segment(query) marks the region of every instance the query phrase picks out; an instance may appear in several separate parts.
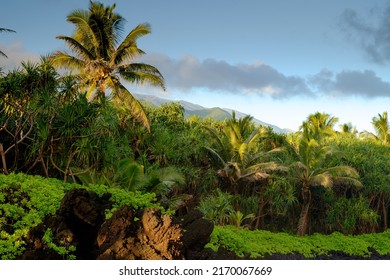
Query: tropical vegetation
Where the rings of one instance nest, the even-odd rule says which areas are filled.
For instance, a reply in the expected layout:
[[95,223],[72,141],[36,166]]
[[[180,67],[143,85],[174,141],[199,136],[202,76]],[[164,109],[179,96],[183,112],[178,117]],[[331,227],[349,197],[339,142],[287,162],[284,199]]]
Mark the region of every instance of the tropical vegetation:
[[[158,106],[136,100],[124,83],[147,83],[164,88],[163,76],[155,67],[137,61],[144,52],[137,46],[137,39],[150,33],[149,24],[141,24],[122,37],[124,18],[115,12],[115,5],[108,6],[92,1],[88,10],[75,10],[66,19],[76,27],[72,36],[57,36],[69,46],[69,52],[59,51],[43,56],[39,63],[23,62],[18,68],[0,76],[0,196],[0,256],[6,259],[16,257],[23,249],[23,236],[46,215],[55,212],[66,190],[77,188],[91,189],[99,193],[108,192],[113,193],[114,207],[125,204],[141,207],[162,207],[170,213],[181,213],[196,209],[216,225],[210,245],[215,250],[220,244],[240,255],[251,254],[255,257],[274,252],[296,252],[305,256],[339,250],[365,256],[369,255],[369,246],[384,254],[389,254],[387,246],[390,198],[390,125],[386,112],[381,112],[371,120],[375,133],[358,133],[352,124],[341,124],[339,132],[335,127],[338,123],[338,118],[322,112],[314,112],[304,120],[299,131],[288,134],[278,134],[270,128],[255,124],[250,116],[239,118],[235,115],[222,121],[192,117],[186,119],[183,107],[178,103],[168,103]],[[257,238],[274,238],[270,247],[252,244]],[[44,239],[48,244],[61,251],[52,241],[49,231]],[[276,242],[282,241],[292,247],[276,247]],[[320,235],[329,235],[329,241],[324,245]],[[331,247],[334,240],[339,244],[346,243],[346,247]],[[63,253],[71,257],[71,247]],[[362,235],[355,239],[343,235]]]

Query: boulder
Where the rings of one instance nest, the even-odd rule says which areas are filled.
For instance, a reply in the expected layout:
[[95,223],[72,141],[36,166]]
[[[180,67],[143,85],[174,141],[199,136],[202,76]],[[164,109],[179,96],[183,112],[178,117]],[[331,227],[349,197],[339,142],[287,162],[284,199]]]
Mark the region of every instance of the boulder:
[[94,192],[81,189],[76,189],[66,193],[62,201],[61,206],[55,215],[45,217],[40,224],[29,231],[25,240],[27,249],[18,259],[63,259],[69,256],[60,252],[45,242],[42,238],[49,229],[52,233],[52,239],[55,244],[67,248],[76,247],[76,251],[71,253],[78,259],[141,260],[156,260],[201,259],[202,250],[209,241],[213,226],[211,222],[202,218],[202,214],[197,211],[193,211],[183,216],[175,217],[161,213],[159,209],[149,209],[135,210],[128,206],[123,206],[113,213],[110,219],[105,220],[105,211],[111,208],[110,195],[106,194],[100,197]]

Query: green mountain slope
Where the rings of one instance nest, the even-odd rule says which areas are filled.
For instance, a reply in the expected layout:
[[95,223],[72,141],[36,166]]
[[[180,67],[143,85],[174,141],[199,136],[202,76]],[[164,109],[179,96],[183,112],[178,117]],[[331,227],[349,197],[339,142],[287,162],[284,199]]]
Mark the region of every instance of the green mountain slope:
[[[138,99],[154,105],[159,106],[162,104],[170,102],[179,102],[183,107],[185,111],[184,114],[186,118],[193,116],[197,116],[201,118],[211,118],[217,120],[224,120],[230,118],[234,110],[237,118],[241,118],[249,115],[232,109],[215,107],[211,108],[206,108],[196,104],[186,101],[182,100],[178,101],[162,98],[150,95],[134,94],[134,96]],[[261,125],[272,127],[275,132],[280,133],[289,133],[294,131],[288,129],[283,129],[277,126],[267,123],[261,121],[253,117],[254,122]]]

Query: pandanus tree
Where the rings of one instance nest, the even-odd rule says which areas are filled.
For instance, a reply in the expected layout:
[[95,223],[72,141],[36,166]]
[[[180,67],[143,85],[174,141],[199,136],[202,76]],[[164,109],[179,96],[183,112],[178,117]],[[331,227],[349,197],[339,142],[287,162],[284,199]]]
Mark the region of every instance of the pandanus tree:
[[130,110],[132,115],[146,127],[149,128],[149,121],[142,106],[124,85],[122,81],[139,84],[149,84],[165,89],[163,77],[156,67],[134,61],[145,53],[137,46],[137,39],[150,33],[151,29],[149,24],[140,24],[128,33],[120,43],[125,20],[120,14],[114,12],[115,4],[105,7],[102,3],[90,1],[89,10],[75,10],[68,15],[67,21],[75,25],[75,30],[72,36],[57,36],[58,39],[64,40],[70,49],[71,52],[57,51],[52,55],[54,64],[58,67],[69,69],[78,78],[81,88],[85,89],[88,100],[110,97],[116,103],[124,106]]

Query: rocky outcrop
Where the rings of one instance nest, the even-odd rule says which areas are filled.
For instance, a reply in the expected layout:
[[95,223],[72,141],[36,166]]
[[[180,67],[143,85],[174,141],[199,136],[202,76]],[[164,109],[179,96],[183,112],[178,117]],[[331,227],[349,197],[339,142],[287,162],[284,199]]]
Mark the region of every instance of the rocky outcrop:
[[210,242],[210,236],[214,228],[213,223],[208,220],[204,219],[200,211],[193,210],[183,216],[176,217],[175,222],[180,225],[184,232],[182,239],[185,259],[204,259],[204,248],[206,244]]
[[56,215],[45,217],[40,225],[30,230],[26,238],[27,248],[18,259],[62,259],[68,257],[43,240],[45,233],[50,229],[54,243],[65,248],[75,247],[76,251],[71,253],[78,259],[163,260],[186,259],[201,259],[201,255],[205,245],[209,242],[211,233],[213,229],[213,224],[203,218],[199,212],[193,211],[182,217],[174,217],[162,214],[159,209],[153,209],[135,210],[128,206],[123,206],[114,213],[111,218],[105,220],[104,212],[112,207],[109,194],[100,197],[94,192],[79,189],[70,191],[66,194]]
[[173,223],[170,215],[162,215],[159,209],[147,209],[142,212],[141,217],[139,221],[134,221],[134,213],[127,205],[115,212],[115,214],[102,225],[98,233],[97,241],[100,252],[98,259],[147,260],[171,260],[183,258],[182,231],[179,225]]

